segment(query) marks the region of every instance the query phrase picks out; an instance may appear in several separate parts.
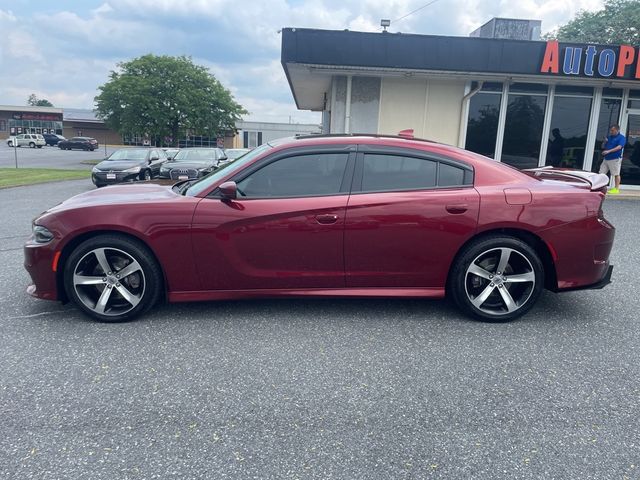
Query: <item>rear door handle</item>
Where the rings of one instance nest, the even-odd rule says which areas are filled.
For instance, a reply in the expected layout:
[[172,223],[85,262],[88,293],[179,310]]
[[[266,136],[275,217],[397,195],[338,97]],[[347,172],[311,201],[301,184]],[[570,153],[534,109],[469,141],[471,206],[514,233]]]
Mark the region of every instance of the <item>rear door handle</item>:
[[465,213],[468,209],[468,205],[466,204],[453,204],[449,205],[446,205],[446,209],[448,213],[455,214],[460,214]]
[[327,225],[336,223],[338,219],[338,215],[332,214],[322,214],[315,217],[318,223]]

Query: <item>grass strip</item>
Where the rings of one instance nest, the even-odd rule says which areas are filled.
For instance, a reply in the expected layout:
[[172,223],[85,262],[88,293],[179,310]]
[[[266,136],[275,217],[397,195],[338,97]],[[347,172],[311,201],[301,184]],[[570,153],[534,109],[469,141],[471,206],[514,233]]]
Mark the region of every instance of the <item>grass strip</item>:
[[38,168],[0,168],[0,188],[4,188],[68,180],[85,179],[89,180],[90,176],[90,172],[83,170],[66,170]]

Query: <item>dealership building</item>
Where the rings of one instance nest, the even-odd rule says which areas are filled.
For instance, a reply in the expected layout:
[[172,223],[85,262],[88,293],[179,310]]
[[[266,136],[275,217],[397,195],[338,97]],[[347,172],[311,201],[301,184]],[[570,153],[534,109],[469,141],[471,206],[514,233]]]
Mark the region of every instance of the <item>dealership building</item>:
[[415,136],[462,147],[519,168],[531,168],[548,165],[597,171],[601,162],[601,143],[611,124],[619,124],[627,139],[622,168],[623,187],[640,189],[640,51],[635,47],[614,45],[576,44],[539,41],[540,21],[493,19],[468,37],[461,37],[283,28],[281,60],[298,109],[322,112],[324,133],[358,133],[397,134],[400,130],[413,129]]

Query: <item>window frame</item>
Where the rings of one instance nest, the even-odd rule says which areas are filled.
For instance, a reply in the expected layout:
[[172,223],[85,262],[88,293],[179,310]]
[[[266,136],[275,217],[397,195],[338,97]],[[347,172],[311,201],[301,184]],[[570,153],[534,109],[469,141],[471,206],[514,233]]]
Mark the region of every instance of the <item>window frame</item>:
[[[387,193],[392,192],[431,191],[474,188],[475,182],[475,172],[473,167],[465,162],[435,153],[412,149],[371,145],[360,145],[358,150],[351,194]],[[399,156],[435,162],[436,164],[436,185],[431,187],[386,189],[380,190],[363,190],[362,185],[364,173],[364,156],[368,154],[373,155],[380,155]],[[438,185],[440,169],[440,163],[463,169],[465,173],[464,178],[464,185],[444,186]]]
[[[340,187],[339,192],[328,194],[291,195],[273,196],[249,197],[239,196],[236,200],[248,201],[253,200],[271,200],[301,198],[316,198],[349,195],[352,185],[354,169],[355,169],[357,147],[354,145],[340,145],[321,145],[310,147],[303,147],[291,148],[271,154],[244,169],[225,181],[233,181],[238,184],[249,176],[275,162],[289,158],[308,155],[335,154],[347,154],[347,159]],[[206,198],[220,199],[224,198],[221,196],[219,186],[206,196]]]

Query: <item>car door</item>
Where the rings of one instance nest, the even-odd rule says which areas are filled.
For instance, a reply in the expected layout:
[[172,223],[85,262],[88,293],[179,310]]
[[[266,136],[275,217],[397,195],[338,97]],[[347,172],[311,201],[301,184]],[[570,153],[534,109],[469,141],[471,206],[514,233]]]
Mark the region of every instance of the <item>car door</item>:
[[25,134],[21,134],[16,137],[18,147],[19,146],[23,146],[28,145],[28,141]]
[[215,192],[197,205],[193,220],[193,245],[203,289],[214,290],[341,288],[344,284],[343,230],[350,183],[355,161],[355,146],[335,146],[317,150],[306,150],[272,155],[235,176],[239,194],[235,200],[222,200]]
[[367,149],[358,155],[353,191],[348,203],[345,230],[345,257],[346,283],[348,287],[404,287],[427,288],[444,286],[451,261],[459,248],[476,230],[479,207],[479,195],[473,187],[473,171],[471,167],[449,159],[422,154],[418,151],[398,151]]

